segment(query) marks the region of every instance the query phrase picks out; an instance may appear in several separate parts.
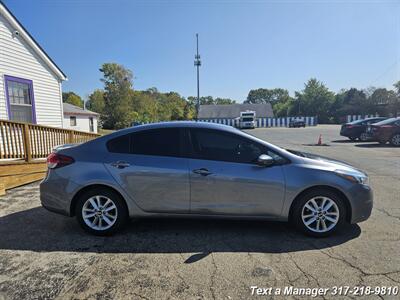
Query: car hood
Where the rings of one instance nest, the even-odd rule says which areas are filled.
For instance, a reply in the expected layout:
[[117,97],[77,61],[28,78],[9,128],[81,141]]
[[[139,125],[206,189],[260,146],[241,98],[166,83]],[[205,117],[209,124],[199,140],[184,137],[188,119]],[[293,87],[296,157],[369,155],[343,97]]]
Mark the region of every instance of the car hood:
[[298,151],[296,150],[288,150],[290,149],[286,150],[296,155],[302,157],[305,162],[307,163],[311,163],[315,166],[316,165],[322,168],[333,171],[338,169],[343,170],[357,171],[362,173],[365,174],[365,172],[345,162],[322,156],[310,153]]

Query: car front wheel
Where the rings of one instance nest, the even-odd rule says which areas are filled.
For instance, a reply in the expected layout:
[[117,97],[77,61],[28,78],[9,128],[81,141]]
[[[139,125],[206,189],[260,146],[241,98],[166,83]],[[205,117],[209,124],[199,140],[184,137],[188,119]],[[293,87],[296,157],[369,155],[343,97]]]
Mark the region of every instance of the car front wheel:
[[91,190],[82,194],[78,200],[75,213],[79,223],[83,229],[90,233],[97,235],[109,235],[114,233],[120,229],[125,225],[128,218],[128,212],[124,200],[114,191],[104,188],[100,188],[95,190]]
[[300,198],[295,204],[292,216],[292,220],[297,228],[307,234],[316,237],[323,237],[331,235],[333,233],[345,223],[346,210],[342,198],[337,194],[328,190],[329,191],[321,190],[316,190],[307,193]]
[[361,134],[359,140],[364,142],[368,141],[369,137],[367,133],[366,134],[365,132]]
[[400,134],[395,134],[391,139],[391,141],[390,141],[392,145],[397,146],[397,147],[400,146]]

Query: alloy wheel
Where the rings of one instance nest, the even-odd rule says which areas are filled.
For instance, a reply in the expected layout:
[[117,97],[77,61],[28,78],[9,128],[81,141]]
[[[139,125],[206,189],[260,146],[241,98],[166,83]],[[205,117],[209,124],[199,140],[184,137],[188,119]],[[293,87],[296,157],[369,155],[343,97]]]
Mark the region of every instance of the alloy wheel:
[[314,232],[320,233],[324,233],[330,231],[335,227],[339,220],[339,209],[336,203],[331,199],[327,197],[322,196],[318,196],[312,198],[305,203],[302,210],[301,217],[304,224],[308,229]]
[[400,146],[400,134],[397,134],[393,136],[391,140],[391,143],[396,146]]
[[368,137],[367,132],[366,134],[365,132],[360,135],[360,140],[364,142],[368,140]]
[[98,231],[106,230],[113,226],[116,221],[118,216],[118,212],[116,204],[109,198],[105,196],[100,195],[96,195],[91,197],[87,199],[82,208],[82,217],[86,225],[92,229]]

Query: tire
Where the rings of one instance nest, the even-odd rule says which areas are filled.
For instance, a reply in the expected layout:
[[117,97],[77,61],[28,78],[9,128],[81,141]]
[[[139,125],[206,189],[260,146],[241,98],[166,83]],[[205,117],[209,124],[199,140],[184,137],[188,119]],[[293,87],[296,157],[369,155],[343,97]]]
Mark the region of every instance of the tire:
[[[347,213],[344,201],[340,195],[332,191],[323,189],[317,189],[304,193],[294,204],[291,216],[291,221],[299,231],[301,231],[307,235],[320,238],[328,236],[332,234],[344,225]],[[317,207],[323,204],[325,208],[329,207],[324,214],[324,210],[318,211]],[[310,207],[315,209],[315,213],[308,208]],[[311,203],[313,199],[317,206],[315,206]],[[311,221],[314,219],[315,217],[315,221]],[[306,225],[309,221],[309,225]],[[323,224],[325,224],[325,229],[323,225]]]
[[366,132],[365,132],[361,133],[361,134],[359,138],[360,141],[365,142],[369,140],[368,136]]
[[[128,219],[128,211],[125,202],[119,194],[110,189],[104,188],[96,188],[83,193],[78,199],[75,212],[78,222],[84,230],[92,234],[102,236],[111,235],[123,228]],[[101,210],[97,208],[101,206]],[[87,216],[84,218],[84,213]]]
[[394,135],[393,135],[390,141],[391,145],[398,147],[400,147],[400,134],[396,134]]

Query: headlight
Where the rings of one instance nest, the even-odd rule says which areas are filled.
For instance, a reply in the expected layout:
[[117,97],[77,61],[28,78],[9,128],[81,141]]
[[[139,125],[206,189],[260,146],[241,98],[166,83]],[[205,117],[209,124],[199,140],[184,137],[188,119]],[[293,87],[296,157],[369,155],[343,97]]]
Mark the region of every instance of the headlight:
[[355,183],[357,183],[365,185],[369,185],[369,179],[367,175],[363,173],[357,171],[345,170],[335,170],[335,173],[340,176]]

